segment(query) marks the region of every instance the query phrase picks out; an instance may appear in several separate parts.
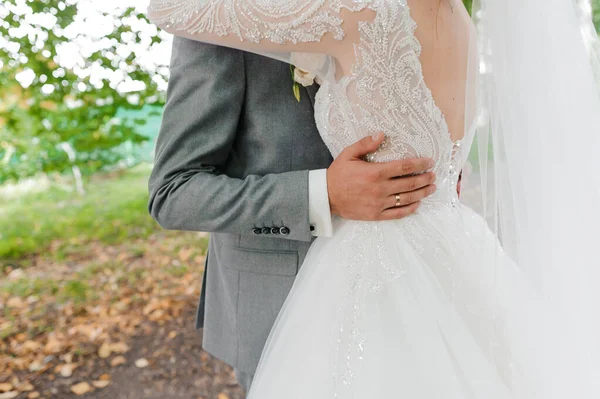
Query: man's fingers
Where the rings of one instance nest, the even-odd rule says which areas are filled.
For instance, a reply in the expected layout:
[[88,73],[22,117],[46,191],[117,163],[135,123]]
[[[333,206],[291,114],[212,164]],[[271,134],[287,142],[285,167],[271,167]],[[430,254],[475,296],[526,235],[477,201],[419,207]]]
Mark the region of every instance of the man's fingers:
[[435,164],[432,159],[424,158],[420,158],[416,159],[409,159],[389,162],[381,165],[383,169],[383,176],[390,178],[395,178],[409,176],[415,174],[420,174],[428,171],[433,168]]
[[376,151],[380,146],[382,144],[385,137],[383,133],[382,133],[367,137],[366,137],[345,149],[342,154],[350,158],[361,158],[368,154]]
[[423,188],[431,185],[436,182],[436,176],[434,172],[429,172],[423,174],[389,180],[388,180],[383,183],[384,187],[384,191],[386,195],[394,195],[403,193],[407,193],[419,190]]
[[407,206],[387,209],[383,212],[380,220],[392,220],[401,219],[415,213],[420,205],[420,201]]
[[429,185],[415,191],[396,194],[389,196],[386,200],[385,209],[388,209],[400,206],[400,207],[410,205],[421,201],[436,192],[437,188],[435,185]]

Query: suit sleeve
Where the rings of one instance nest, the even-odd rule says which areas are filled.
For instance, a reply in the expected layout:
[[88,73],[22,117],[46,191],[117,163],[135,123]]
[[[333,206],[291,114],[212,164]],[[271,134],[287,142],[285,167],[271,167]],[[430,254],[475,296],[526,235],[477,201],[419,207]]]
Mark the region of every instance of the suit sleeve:
[[251,175],[243,179],[229,177],[223,173],[235,140],[245,94],[245,77],[244,54],[240,51],[204,44],[187,39],[175,38],[171,62],[171,75],[161,129],[157,142],[154,168],[149,181],[149,212],[165,228],[175,230],[216,232],[259,235],[267,228],[275,228],[280,238],[304,241],[311,241],[308,195],[308,170],[261,176]]

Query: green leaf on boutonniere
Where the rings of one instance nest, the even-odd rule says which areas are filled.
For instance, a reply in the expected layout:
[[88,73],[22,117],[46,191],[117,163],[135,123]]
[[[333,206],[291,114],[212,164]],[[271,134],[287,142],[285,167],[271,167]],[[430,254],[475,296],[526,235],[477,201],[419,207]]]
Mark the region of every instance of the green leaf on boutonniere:
[[300,86],[298,83],[294,83],[293,89],[294,95],[297,101],[300,102],[301,100]]
[[290,65],[290,70],[293,82],[293,92],[296,99],[299,103],[301,101],[301,97],[300,86],[295,80],[295,67],[292,65]]

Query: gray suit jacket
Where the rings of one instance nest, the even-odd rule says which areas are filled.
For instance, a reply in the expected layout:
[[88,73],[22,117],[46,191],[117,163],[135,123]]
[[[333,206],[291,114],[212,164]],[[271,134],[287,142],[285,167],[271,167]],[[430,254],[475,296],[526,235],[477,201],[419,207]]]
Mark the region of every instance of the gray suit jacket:
[[251,374],[255,371],[265,342],[311,243],[308,196],[308,170],[328,167],[332,160],[316,129],[313,114],[313,104],[316,87],[302,90],[300,103],[295,99],[292,89],[293,81],[288,65],[247,53],[176,38],[174,43],[168,97],[156,149],[155,166],[149,182],[151,215],[166,229],[211,232],[202,296],[198,312],[197,327],[204,327],[204,346],[206,350],[240,370]]

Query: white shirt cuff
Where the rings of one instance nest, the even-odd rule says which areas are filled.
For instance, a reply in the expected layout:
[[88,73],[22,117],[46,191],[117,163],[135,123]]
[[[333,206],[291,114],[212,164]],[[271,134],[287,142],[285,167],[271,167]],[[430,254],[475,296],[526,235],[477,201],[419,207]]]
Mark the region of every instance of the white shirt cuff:
[[327,169],[309,171],[309,219],[312,231],[312,235],[316,237],[331,237],[333,233],[332,218],[328,194],[327,177]]

